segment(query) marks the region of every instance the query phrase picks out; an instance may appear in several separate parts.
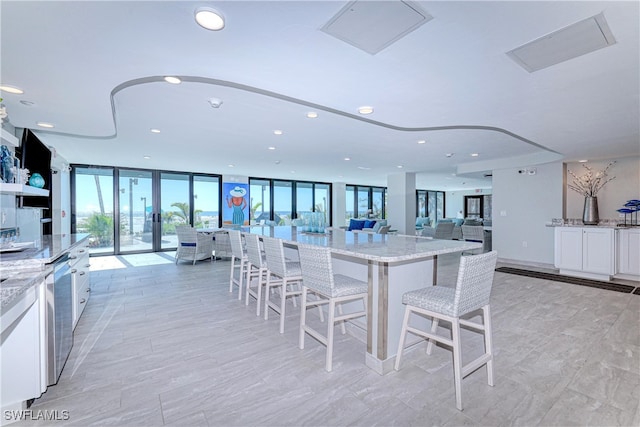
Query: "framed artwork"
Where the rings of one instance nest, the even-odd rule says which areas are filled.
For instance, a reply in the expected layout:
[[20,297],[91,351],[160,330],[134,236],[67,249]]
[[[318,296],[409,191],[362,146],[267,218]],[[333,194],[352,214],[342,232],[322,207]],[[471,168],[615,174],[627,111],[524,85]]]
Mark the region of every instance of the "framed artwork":
[[240,226],[245,225],[249,225],[249,206],[248,202],[249,198],[249,184],[234,183],[223,183],[223,198],[222,203],[223,207],[222,211],[223,215],[222,220],[223,224]]

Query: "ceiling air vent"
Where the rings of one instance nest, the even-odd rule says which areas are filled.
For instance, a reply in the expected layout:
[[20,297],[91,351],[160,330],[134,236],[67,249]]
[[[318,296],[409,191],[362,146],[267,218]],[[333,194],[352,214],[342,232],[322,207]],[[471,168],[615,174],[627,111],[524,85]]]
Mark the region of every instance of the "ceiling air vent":
[[512,59],[529,72],[534,72],[614,44],[616,41],[602,13],[561,29],[505,53]]
[[373,55],[386,48],[433,18],[412,1],[351,1],[338,12],[321,30],[326,33]]

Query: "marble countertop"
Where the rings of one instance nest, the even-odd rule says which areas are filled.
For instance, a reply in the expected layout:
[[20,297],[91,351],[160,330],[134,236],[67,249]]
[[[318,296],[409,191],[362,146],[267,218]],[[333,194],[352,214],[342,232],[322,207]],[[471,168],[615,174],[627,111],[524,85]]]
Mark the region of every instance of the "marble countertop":
[[16,301],[18,297],[31,287],[41,282],[53,269],[52,262],[71,249],[89,237],[89,234],[51,235],[43,236],[42,241],[36,243],[35,247],[18,252],[1,254],[0,259],[0,306],[4,312]]
[[81,233],[77,234],[67,234],[47,235],[43,236],[42,240],[34,243],[35,247],[26,249],[20,252],[0,253],[0,270],[7,267],[13,267],[24,262],[52,263],[54,261],[71,248],[89,237],[88,233]]
[[294,245],[299,243],[329,247],[337,254],[381,262],[398,262],[425,259],[433,256],[481,248],[481,243],[450,240],[439,240],[418,236],[383,234],[355,233],[339,229],[333,229],[330,233],[318,234],[297,231],[296,227],[283,226],[269,227],[256,226],[252,227],[243,227],[240,231],[279,238],[288,243]]
[[562,227],[585,228],[602,228],[621,229],[636,228],[636,226],[634,225],[614,224],[601,224],[595,225],[573,224],[560,224],[546,223],[545,225],[548,227]]

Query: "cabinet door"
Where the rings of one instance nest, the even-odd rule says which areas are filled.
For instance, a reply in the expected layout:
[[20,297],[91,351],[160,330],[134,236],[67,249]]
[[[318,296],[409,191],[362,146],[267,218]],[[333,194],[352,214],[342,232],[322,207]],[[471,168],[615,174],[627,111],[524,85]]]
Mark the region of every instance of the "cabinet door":
[[554,263],[556,268],[571,270],[582,270],[583,264],[582,248],[583,246],[583,237],[582,228],[574,227],[556,227],[555,232],[555,250]]
[[619,230],[619,244],[618,248],[619,264],[619,272],[625,274],[640,275],[640,230],[636,229]]
[[610,275],[614,274],[615,261],[614,230],[609,228],[583,228],[583,258],[582,262],[584,271],[589,272]]

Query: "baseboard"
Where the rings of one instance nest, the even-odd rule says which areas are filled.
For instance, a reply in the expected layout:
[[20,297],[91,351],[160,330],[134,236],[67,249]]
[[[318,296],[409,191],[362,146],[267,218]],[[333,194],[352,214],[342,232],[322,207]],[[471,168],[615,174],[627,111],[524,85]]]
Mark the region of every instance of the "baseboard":
[[553,264],[534,262],[521,260],[517,260],[505,258],[498,257],[498,263],[503,263],[507,264],[516,265],[526,266],[553,270],[558,271],[558,270]]

